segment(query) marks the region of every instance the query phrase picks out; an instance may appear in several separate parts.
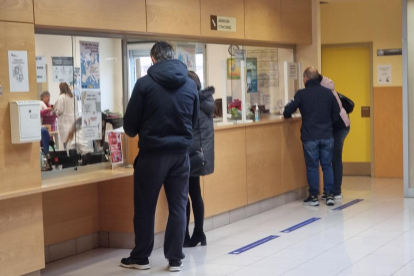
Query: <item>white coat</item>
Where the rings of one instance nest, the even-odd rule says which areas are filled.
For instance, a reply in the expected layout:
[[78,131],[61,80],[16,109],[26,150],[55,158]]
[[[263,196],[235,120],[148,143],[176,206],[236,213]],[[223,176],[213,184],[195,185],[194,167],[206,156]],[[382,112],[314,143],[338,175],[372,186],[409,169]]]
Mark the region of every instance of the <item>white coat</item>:
[[61,140],[64,144],[68,137],[68,135],[75,122],[75,98],[70,97],[65,94],[61,94],[55,104],[55,112],[58,118],[58,132]]

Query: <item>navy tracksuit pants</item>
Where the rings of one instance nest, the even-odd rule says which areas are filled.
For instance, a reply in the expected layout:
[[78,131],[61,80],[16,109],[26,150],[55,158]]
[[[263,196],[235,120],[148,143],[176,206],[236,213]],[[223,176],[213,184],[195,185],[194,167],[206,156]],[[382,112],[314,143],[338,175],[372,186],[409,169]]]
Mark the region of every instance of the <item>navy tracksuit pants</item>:
[[166,259],[173,260],[179,260],[184,259],[183,246],[186,228],[186,208],[188,197],[189,165],[189,157],[188,153],[175,153],[171,152],[155,153],[140,152],[134,164],[134,217],[135,247],[131,253],[131,257],[136,260],[149,257],[153,249],[154,241],[154,228],[156,207],[160,190],[163,184],[168,202],[169,212],[169,216],[165,235],[164,248],[164,252]]

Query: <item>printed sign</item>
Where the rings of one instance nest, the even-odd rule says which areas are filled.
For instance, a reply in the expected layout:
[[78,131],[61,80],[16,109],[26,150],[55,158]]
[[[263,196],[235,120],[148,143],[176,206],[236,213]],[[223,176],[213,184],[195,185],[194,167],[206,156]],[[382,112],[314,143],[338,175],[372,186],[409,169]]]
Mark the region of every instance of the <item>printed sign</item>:
[[247,75],[247,92],[250,93],[254,93],[258,92],[258,87],[257,68],[257,59],[255,58],[248,58],[246,62]]
[[45,57],[43,56],[36,56],[36,67],[37,79],[37,83],[43,83],[47,81],[46,70],[46,66]]
[[236,32],[236,18],[220,16],[214,15],[212,15],[211,14],[210,19],[211,30],[229,32]]
[[116,164],[123,163],[123,153],[122,146],[121,133],[112,131],[108,131],[108,141],[111,157],[111,162],[112,164]]
[[297,64],[295,63],[289,63],[288,68],[289,79],[296,79],[294,80],[298,79],[298,73]]
[[53,75],[53,81],[56,82],[67,82],[68,84],[72,84],[73,82],[73,58],[71,57],[52,57]]
[[102,124],[101,101],[101,91],[83,91],[82,96],[82,126],[84,138],[87,140],[97,140],[102,139]]
[[81,83],[83,89],[100,89],[100,61],[99,46],[99,42],[90,42],[80,41],[80,46],[81,68]]
[[391,65],[378,65],[378,84],[384,84],[382,85],[388,84],[392,84],[392,69]]
[[196,71],[196,45],[194,44],[178,44],[176,50],[177,59],[184,63],[190,71]]
[[29,92],[29,85],[28,68],[27,51],[8,51],[9,70],[10,92]]

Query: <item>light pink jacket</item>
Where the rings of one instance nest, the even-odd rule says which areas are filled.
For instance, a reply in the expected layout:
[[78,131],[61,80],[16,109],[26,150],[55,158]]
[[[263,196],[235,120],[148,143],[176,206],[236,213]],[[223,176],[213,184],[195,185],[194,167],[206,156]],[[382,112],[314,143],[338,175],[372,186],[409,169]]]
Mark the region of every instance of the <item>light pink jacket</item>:
[[323,77],[321,84],[322,86],[331,90],[336,98],[340,108],[340,116],[344,123],[346,127],[349,127],[351,122],[347,113],[343,107],[342,108],[342,104],[338,94],[335,90],[335,86],[334,82],[330,79],[326,77]]

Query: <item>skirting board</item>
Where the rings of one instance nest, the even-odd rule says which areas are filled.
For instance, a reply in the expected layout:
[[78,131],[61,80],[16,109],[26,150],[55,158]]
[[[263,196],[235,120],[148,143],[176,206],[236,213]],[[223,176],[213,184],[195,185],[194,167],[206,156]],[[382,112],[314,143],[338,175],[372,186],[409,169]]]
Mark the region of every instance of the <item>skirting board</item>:
[[343,165],[343,175],[346,176],[371,176],[371,163],[369,162],[344,162]]

